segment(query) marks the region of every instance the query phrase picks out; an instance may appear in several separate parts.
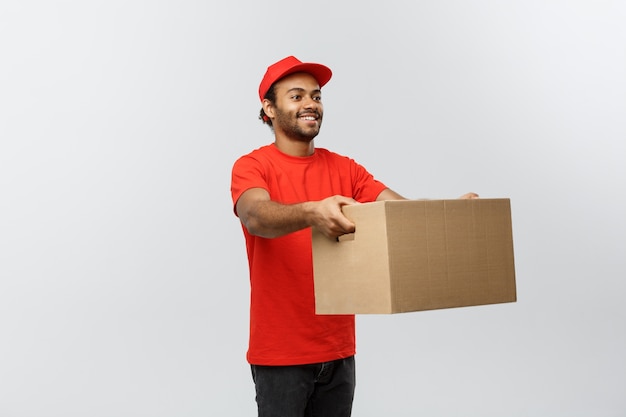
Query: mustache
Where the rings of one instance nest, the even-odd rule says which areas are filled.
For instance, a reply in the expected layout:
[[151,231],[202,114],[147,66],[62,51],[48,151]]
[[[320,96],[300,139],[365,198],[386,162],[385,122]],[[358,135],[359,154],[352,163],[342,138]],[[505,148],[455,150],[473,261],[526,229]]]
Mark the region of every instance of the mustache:
[[319,119],[320,117],[321,119],[321,113],[318,111],[302,111],[304,112],[299,112],[296,114],[297,118],[304,116],[310,116],[312,115]]

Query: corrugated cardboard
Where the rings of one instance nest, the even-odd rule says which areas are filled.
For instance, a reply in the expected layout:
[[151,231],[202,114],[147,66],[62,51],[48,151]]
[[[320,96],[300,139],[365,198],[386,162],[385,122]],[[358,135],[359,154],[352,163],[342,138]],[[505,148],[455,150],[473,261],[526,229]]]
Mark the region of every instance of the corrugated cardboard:
[[516,291],[511,216],[509,199],[459,199],[455,200],[429,200],[385,201],[345,206],[342,212],[356,224],[356,232],[333,241],[313,229],[313,254],[316,308],[317,314],[384,314],[512,302],[516,301]]

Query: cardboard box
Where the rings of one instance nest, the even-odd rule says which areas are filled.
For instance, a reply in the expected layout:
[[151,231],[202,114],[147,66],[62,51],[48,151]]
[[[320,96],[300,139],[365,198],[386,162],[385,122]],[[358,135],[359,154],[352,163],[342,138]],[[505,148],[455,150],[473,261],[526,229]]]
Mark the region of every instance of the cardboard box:
[[516,302],[516,291],[510,203],[509,199],[431,200],[383,201],[343,207],[344,214],[356,224],[356,232],[333,241],[314,229],[312,240],[316,306],[316,314],[385,314],[511,302]]

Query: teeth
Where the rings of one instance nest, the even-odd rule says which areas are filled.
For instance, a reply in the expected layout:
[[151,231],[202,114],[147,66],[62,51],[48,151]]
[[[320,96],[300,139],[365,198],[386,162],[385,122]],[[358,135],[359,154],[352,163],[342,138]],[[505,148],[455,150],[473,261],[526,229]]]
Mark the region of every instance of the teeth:
[[309,120],[311,121],[316,120],[316,118],[312,116],[308,116],[304,117],[301,117],[305,120]]

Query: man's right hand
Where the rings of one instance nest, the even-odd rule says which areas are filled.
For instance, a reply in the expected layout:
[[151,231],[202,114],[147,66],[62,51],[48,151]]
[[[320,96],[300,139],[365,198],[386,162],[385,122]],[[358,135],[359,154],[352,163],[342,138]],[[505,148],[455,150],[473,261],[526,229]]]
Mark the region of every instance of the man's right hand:
[[322,233],[326,236],[333,239],[345,234],[355,232],[355,227],[354,223],[344,216],[342,212],[342,207],[346,205],[359,204],[355,199],[336,195],[320,201],[305,203],[310,204],[311,216],[311,225],[316,227]]

